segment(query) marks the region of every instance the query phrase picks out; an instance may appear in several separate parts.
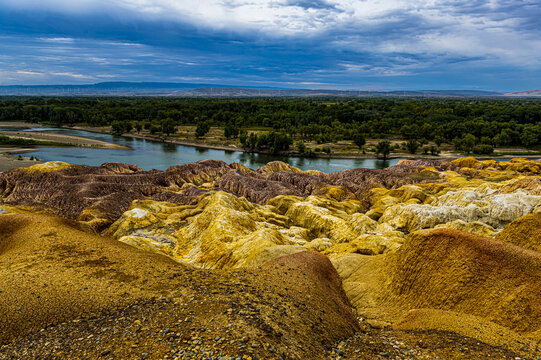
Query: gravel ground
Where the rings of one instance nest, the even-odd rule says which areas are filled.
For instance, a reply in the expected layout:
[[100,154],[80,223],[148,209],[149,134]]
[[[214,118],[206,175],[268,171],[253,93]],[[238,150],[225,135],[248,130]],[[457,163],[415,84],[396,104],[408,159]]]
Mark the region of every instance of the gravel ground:
[[[77,320],[44,329],[37,333],[0,348],[0,359],[58,359],[62,358],[79,359],[234,359],[299,359],[303,357],[288,352],[268,333],[244,332],[248,323],[261,321],[262,315],[257,305],[240,302],[221,303],[223,310],[210,309],[209,305],[216,306],[215,302],[207,302],[203,295],[189,298],[185,303],[164,298],[141,301],[117,313],[89,320]],[[328,345],[329,349],[315,358],[326,359],[511,359],[540,359],[538,354],[517,354],[503,348],[493,347],[471,338],[462,337],[452,333],[432,331],[412,332],[376,329],[359,319],[363,328],[351,337]],[[298,336],[309,338],[312,334],[298,334]]]
[[[30,160],[30,156],[18,156],[8,155],[2,154],[2,151],[7,149],[0,149],[0,172],[2,172],[21,167],[26,167],[40,163],[42,161],[36,160]],[[10,148],[10,151],[17,151],[13,148]]]

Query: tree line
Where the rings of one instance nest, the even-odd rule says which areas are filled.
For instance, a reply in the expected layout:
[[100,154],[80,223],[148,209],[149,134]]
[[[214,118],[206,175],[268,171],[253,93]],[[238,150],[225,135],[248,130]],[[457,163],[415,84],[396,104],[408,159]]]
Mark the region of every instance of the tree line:
[[[85,124],[91,126],[112,126],[112,131],[118,133],[146,130],[152,133],[162,133],[168,135],[175,132],[177,125],[196,125],[196,136],[204,137],[212,126],[224,127],[224,138],[237,139],[247,147],[275,151],[288,147],[292,137],[304,141],[314,141],[320,144],[330,143],[342,140],[350,140],[357,144],[362,143],[361,139],[403,139],[409,151],[432,151],[428,142],[453,144],[456,149],[469,153],[490,153],[494,146],[510,146],[537,147],[541,142],[541,102],[529,99],[489,99],[467,98],[456,99],[394,98],[371,98],[349,99],[324,98],[292,99],[283,98],[231,99],[152,98],[115,98],[109,97],[59,98],[7,97],[0,100],[0,121],[16,120],[61,125]],[[242,134],[248,128],[268,128],[268,134],[254,135],[261,139],[252,139],[250,134]]]

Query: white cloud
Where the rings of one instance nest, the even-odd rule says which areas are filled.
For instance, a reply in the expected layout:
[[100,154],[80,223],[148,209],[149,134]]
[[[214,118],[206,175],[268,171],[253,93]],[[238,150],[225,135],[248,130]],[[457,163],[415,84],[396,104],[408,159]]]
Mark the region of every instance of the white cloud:
[[20,9],[41,9],[48,10],[71,13],[79,13],[94,10],[107,8],[111,3],[111,1],[101,0],[78,0],[74,1],[68,0],[42,0],[38,2],[34,0],[1,0],[0,3],[5,7]]
[[221,79],[214,77],[206,77],[188,76],[177,76],[170,78],[174,81],[216,81]]
[[346,69],[346,71],[358,76],[360,75],[368,77],[405,76],[414,74],[413,70],[419,67],[419,65],[397,65],[379,66],[363,64],[354,64],[344,63],[339,65]]
[[17,70],[16,73],[22,75],[40,76],[44,76],[45,74],[39,72],[29,71]]
[[[541,14],[541,6],[537,0],[522,0],[513,4],[506,0],[335,0],[318,1],[314,6],[309,6],[310,1],[274,0],[63,0],[0,0],[0,6],[22,9],[44,9],[50,11],[85,14],[90,13],[103,13],[122,18],[176,21],[214,30],[247,33],[254,37],[260,34],[270,38],[289,37],[305,38],[320,36],[322,42],[336,48],[342,48],[355,52],[369,52],[379,54],[406,53],[411,54],[494,59],[515,65],[526,66],[540,66],[541,41],[538,36],[541,27],[535,14]],[[42,39],[49,42],[70,43],[75,39],[58,37]],[[120,46],[145,46],[137,43],[109,43]]]
[[75,39],[68,37],[59,37],[45,38],[43,37],[39,39],[46,42],[61,43],[72,43],[76,40]]
[[71,77],[77,79],[89,79],[93,78],[92,76],[84,75],[85,74],[80,74],[69,72],[54,72],[50,74],[53,75],[58,76]]

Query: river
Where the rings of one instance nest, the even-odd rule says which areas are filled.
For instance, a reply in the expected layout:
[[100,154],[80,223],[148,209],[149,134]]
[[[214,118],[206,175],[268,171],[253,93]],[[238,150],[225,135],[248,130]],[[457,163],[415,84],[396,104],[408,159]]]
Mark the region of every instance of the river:
[[209,149],[191,146],[187,146],[148,140],[97,133],[80,130],[48,127],[28,128],[0,127],[0,130],[27,131],[52,131],[65,134],[74,135],[116,143],[134,149],[131,151],[88,148],[66,147],[40,147],[32,155],[47,161],[62,161],[75,164],[98,166],[105,162],[118,162],[135,164],[145,170],[155,169],[164,170],[171,166],[207,159],[221,160],[227,163],[238,162],[253,169],[264,165],[271,161],[279,160],[304,170],[317,170],[328,173],[354,168],[363,168],[380,169],[395,165],[400,159],[383,160],[375,159],[336,159],[275,156],[266,154],[248,153],[233,151]]

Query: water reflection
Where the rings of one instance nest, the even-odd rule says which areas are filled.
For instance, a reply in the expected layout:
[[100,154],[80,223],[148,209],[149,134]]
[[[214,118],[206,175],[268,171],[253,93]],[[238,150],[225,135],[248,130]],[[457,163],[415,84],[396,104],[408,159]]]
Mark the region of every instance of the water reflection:
[[208,148],[196,147],[195,146],[195,150],[199,155],[203,155],[208,153],[209,151],[209,149]]
[[162,143],[162,150],[165,152],[169,153],[173,153],[177,152],[177,147],[175,144],[167,143]]

